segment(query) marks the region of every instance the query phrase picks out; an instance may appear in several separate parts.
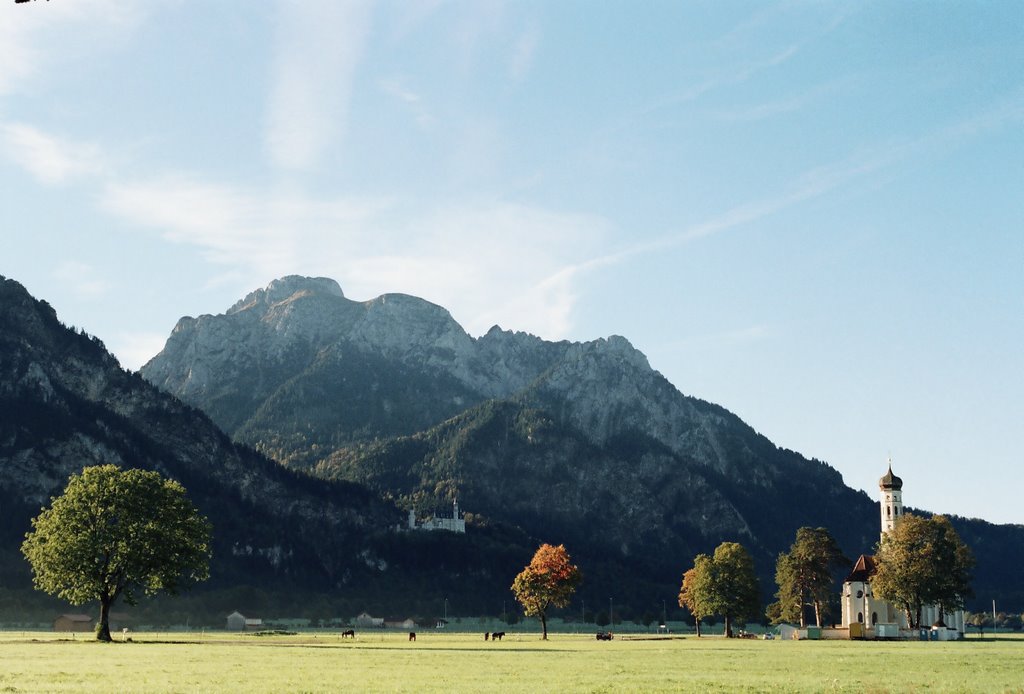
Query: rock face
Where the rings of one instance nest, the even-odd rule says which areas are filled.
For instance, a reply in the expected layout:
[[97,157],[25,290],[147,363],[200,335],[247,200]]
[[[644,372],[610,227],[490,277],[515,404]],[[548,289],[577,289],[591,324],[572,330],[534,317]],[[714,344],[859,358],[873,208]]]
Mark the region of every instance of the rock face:
[[[443,308],[411,296],[388,294],[363,303],[347,300],[334,280],[290,276],[250,294],[222,315],[181,318],[162,351],[140,371],[147,380],[206,412],[236,439],[263,447],[277,460],[313,465],[349,443],[422,431],[487,400],[523,397],[558,413],[558,420],[572,426],[597,446],[625,432],[642,432],[674,451],[724,473],[737,462],[725,456],[720,430],[744,424],[724,410],[682,395],[647,363],[647,358],[619,335],[586,343],[546,342],[534,336],[493,328],[480,339],[472,339]],[[297,435],[285,418],[316,425],[308,446],[287,443]]]
[[[725,409],[681,394],[622,336],[582,343],[552,342],[495,327],[477,340],[468,335],[443,308],[410,296],[390,294],[362,303],[348,300],[335,282],[321,278],[286,277],[254,292],[221,315],[181,319],[162,351],[141,370],[148,380],[207,412],[237,440],[254,446],[287,465],[307,469],[323,477],[361,482],[420,511],[447,505],[457,496],[463,507],[545,537],[554,530],[595,550],[668,557],[676,574],[680,557],[708,549],[724,539],[744,539],[769,563],[803,524],[829,525],[838,515],[828,508],[870,510],[870,499],[845,487],[835,470],[774,446]],[[793,503],[782,493],[817,499],[797,514],[780,512],[777,505]],[[843,538],[853,546],[865,545],[876,530],[865,522],[863,533],[848,527]]]

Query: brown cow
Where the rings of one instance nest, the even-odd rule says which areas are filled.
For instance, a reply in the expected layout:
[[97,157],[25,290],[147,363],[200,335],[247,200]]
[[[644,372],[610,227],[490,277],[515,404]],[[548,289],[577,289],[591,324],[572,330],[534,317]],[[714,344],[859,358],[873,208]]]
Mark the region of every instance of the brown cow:
[[409,632],[408,639],[410,641],[416,641],[417,637],[416,632]]
[[505,634],[505,632],[501,631],[503,632],[496,632],[492,633],[491,637],[493,641],[498,641],[502,639]]
[[353,639],[355,635],[354,630],[350,629],[342,632],[340,637],[344,638],[348,637]]
[[488,641],[490,637],[490,633],[489,632],[485,632],[484,637],[485,641]]

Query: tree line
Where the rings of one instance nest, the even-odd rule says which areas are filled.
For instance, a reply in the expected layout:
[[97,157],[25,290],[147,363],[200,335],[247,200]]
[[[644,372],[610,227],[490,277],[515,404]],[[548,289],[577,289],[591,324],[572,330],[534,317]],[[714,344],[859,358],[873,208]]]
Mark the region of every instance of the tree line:
[[[188,500],[183,486],[156,473],[104,465],[86,468],[70,478],[65,491],[34,519],[21,549],[32,568],[35,587],[79,605],[96,599],[101,605],[96,637],[109,642],[109,609],[120,598],[133,605],[140,594],[177,593],[180,588],[209,577],[211,525]],[[703,620],[721,616],[727,636],[733,636],[733,625],[767,618],[771,623],[796,622],[805,627],[810,613],[819,628],[830,615],[837,571],[848,569],[851,563],[826,528],[800,528],[789,551],[778,555],[776,566],[777,599],[762,612],[760,588],[751,553],[738,542],[722,542],[711,555],[699,553],[684,573],[677,603],[692,614],[699,637]],[[911,628],[919,626],[924,605],[939,605],[940,615],[963,608],[969,594],[973,556],[944,515],[925,518],[908,514],[898,519],[893,529],[883,535],[875,556],[876,572],[871,578],[873,594],[902,610]],[[541,545],[510,587],[527,616],[539,617],[546,640],[549,610],[566,607],[583,577],[563,546]],[[984,616],[973,619],[984,627]]]
[[[779,555],[776,564],[777,600],[761,612],[759,584],[750,552],[737,542],[723,542],[712,555],[700,554],[695,557],[693,567],[684,573],[679,596],[679,605],[688,609],[694,619],[698,636],[702,620],[715,615],[724,619],[726,636],[733,636],[733,622],[759,621],[763,615],[771,623],[798,622],[802,628],[808,626],[808,613],[813,614],[816,626],[821,627],[831,614],[837,570],[848,570],[851,564],[827,529],[804,527],[799,529],[790,550]],[[959,537],[948,518],[941,516],[926,518],[907,514],[899,519],[892,530],[882,535],[875,557],[876,571],[870,579],[873,595],[892,604],[902,611],[910,628],[921,627],[922,608],[927,605],[938,605],[940,623],[944,614],[964,608],[966,599],[971,596],[971,572],[974,561],[971,551]]]

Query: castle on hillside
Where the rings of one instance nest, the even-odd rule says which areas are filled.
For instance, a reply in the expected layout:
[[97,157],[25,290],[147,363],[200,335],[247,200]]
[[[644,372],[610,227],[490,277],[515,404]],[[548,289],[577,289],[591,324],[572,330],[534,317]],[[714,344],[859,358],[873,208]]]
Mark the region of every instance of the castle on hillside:
[[[870,581],[878,568],[873,555],[861,555],[843,584],[841,597],[842,619],[842,628],[849,629],[850,637],[859,636],[865,638],[899,638],[902,630],[908,629],[907,617],[902,610],[884,600],[874,597]],[[893,474],[890,459],[888,471],[879,481],[881,496],[880,512],[882,537],[894,527],[897,519],[904,514],[902,499],[902,480]],[[940,610],[938,605],[927,605],[922,607],[920,624],[932,626],[935,640],[950,640],[962,638],[965,630],[964,611],[960,610],[942,615],[944,624],[939,624]]]
[[426,531],[441,530],[465,534],[466,530],[466,524],[462,512],[461,514],[457,500],[453,500],[452,518],[446,518],[435,515],[434,517],[418,523],[416,517],[416,513],[414,509],[409,509],[407,525],[404,529],[409,530],[422,530]]

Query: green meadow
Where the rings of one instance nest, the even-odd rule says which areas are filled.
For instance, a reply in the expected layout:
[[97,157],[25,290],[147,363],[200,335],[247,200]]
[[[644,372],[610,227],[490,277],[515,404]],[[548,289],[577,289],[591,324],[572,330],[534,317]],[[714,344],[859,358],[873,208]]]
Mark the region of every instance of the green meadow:
[[0,692],[419,692],[676,692],[680,691],[889,692],[1024,692],[1024,638],[973,638],[957,643],[727,640],[721,637],[651,639],[625,637],[599,643],[591,636],[556,634],[546,643],[534,634],[510,634],[501,642],[484,642],[482,635],[424,632],[411,644],[405,634],[365,632],[344,641],[335,633],[302,633],[290,636],[261,636],[214,633],[131,634],[132,641],[101,644],[79,634],[76,638],[47,632],[0,632]]

